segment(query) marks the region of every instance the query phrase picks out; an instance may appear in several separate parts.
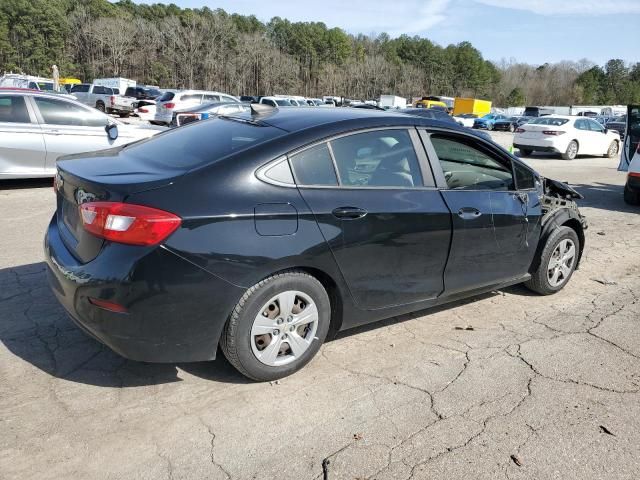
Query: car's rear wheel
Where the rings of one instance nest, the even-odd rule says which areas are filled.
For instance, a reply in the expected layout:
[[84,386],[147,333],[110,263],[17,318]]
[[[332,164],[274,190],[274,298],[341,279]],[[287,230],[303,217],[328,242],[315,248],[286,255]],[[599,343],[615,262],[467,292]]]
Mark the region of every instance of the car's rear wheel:
[[568,145],[566,151],[562,154],[562,158],[565,160],[571,160],[575,159],[578,153],[578,149],[579,149],[578,143],[574,140],[572,140]]
[[612,141],[605,155],[608,158],[613,158],[617,156],[619,149],[618,142],[614,140],[615,141]]
[[119,115],[119,117],[124,118],[128,118],[130,116],[130,112],[120,112]]
[[530,149],[520,148],[520,153],[524,156],[530,156],[533,152],[534,151]]
[[640,203],[640,192],[633,190],[627,185],[625,185],[624,190],[624,200],[627,204],[632,205],[639,205]]
[[96,109],[97,109],[102,112],[105,112],[105,104],[102,102],[100,101],[96,103]]
[[542,295],[549,295],[557,292],[563,288],[568,282],[574,271],[578,261],[580,242],[576,232],[570,227],[563,226],[554,231],[549,237],[542,252],[539,265],[536,271],[532,273],[532,278],[525,283],[528,288]]
[[221,347],[226,357],[243,375],[258,381],[270,381],[290,375],[304,366],[313,358],[326,338],[330,323],[331,307],[327,292],[318,280],[305,272],[297,271],[287,271],[269,277],[250,288],[237,304],[226,325],[221,340]]

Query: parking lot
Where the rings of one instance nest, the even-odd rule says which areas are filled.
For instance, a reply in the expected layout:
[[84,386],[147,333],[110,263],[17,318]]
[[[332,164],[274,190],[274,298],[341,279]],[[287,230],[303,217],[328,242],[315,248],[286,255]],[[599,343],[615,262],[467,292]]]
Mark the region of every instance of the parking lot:
[[[586,197],[578,203],[589,222],[583,263],[567,287],[554,296],[540,297],[518,286],[443,307],[385,321],[343,333],[322,347],[321,354],[299,373],[274,383],[251,383],[234,370],[221,354],[215,362],[191,364],[145,364],[126,361],[81,332],[67,317],[50,292],[44,274],[42,243],[44,232],[55,207],[51,180],[0,183],[0,364],[0,478],[217,479],[497,479],[636,479],[640,477],[640,214],[622,201],[624,174],[616,170],[618,159],[582,158],[567,162],[551,156],[537,155],[525,160],[545,176],[569,182]],[[498,142],[508,147],[512,134],[491,132]]]

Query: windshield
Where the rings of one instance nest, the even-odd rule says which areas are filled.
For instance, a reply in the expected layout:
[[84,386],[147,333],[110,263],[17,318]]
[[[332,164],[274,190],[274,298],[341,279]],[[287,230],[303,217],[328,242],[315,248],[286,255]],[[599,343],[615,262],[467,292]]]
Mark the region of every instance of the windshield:
[[276,99],[275,101],[277,105],[282,106],[292,106],[292,105],[289,101],[281,99]]
[[532,120],[527,123],[532,124],[543,125],[560,126],[565,124],[569,121],[568,119],[551,117],[540,117]]
[[482,117],[482,118],[487,119],[491,119],[495,118],[495,115],[493,114],[487,114]]
[[163,101],[163,102],[172,100],[173,99],[175,95],[174,92],[164,92],[166,93],[162,94],[158,101]]
[[50,82],[37,82],[37,84],[40,90],[47,91],[54,91],[54,84]]
[[[158,164],[167,167],[188,170],[196,167],[215,162],[227,156],[284,135],[286,131],[270,126],[265,126],[229,118],[216,117],[212,120],[197,122],[185,127],[177,128],[156,136],[146,141],[132,144],[124,148],[125,153],[135,159],[139,159],[146,163]],[[215,141],[210,140],[215,137]]]

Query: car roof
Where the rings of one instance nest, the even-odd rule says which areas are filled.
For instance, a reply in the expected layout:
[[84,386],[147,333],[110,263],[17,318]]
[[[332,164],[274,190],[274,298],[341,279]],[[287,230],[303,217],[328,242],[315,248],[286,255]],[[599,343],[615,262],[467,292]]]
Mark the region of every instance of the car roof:
[[319,128],[333,124],[339,124],[347,130],[351,125],[354,129],[359,128],[411,125],[444,127],[467,132],[463,128],[448,122],[394,112],[369,109],[345,108],[320,109],[313,107],[300,107],[295,109],[285,108],[274,108],[270,111],[252,116],[251,112],[246,112],[228,115],[232,117],[256,121],[276,127],[291,133],[314,128]]

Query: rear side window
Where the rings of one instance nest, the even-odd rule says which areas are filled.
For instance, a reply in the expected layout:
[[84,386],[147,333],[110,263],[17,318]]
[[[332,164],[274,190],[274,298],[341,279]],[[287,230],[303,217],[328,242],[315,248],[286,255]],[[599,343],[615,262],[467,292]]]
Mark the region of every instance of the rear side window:
[[185,170],[215,162],[227,156],[261,144],[281,136],[287,132],[274,127],[257,125],[242,121],[225,118],[218,117],[204,122],[196,122],[190,125],[165,132],[146,141],[135,143],[125,147],[125,151],[132,157],[152,164],[161,165],[171,169]]
[[175,94],[174,92],[165,92],[159,99],[158,101],[164,102],[172,100],[174,98]]
[[299,185],[320,186],[337,186],[338,183],[331,156],[327,144],[324,143],[307,149],[297,154],[291,156],[291,162],[295,175],[296,180]]
[[88,92],[90,87],[90,85],[86,84],[80,84],[72,87],[70,93],[81,93]]
[[202,99],[202,94],[188,94],[180,97],[179,101],[201,101]]
[[516,162],[513,162],[517,185],[518,190],[529,189],[535,189],[535,177],[532,171],[523,166]]
[[544,125],[557,126],[561,126],[567,123],[569,120],[564,118],[548,117],[539,117],[534,119],[529,122],[531,124]]
[[408,131],[399,129],[366,132],[350,135],[330,141],[342,186],[359,187],[396,187],[407,188],[423,186],[418,160]]
[[449,189],[474,190],[489,190],[506,191],[514,189],[513,175],[511,169],[511,165],[507,166],[496,158],[488,155],[474,146],[471,141],[440,135],[431,135],[431,141],[438,157]]
[[220,101],[220,96],[218,95],[210,94],[206,94],[203,96],[204,100],[213,101]]
[[125,96],[135,96],[136,94],[136,88],[134,87],[128,87],[125,92]]
[[93,93],[98,94],[103,94],[107,93],[105,87],[99,86],[94,86]]
[[7,95],[5,96],[0,96],[0,122],[19,123],[30,123],[30,119],[24,99],[22,96],[11,96]]

